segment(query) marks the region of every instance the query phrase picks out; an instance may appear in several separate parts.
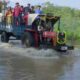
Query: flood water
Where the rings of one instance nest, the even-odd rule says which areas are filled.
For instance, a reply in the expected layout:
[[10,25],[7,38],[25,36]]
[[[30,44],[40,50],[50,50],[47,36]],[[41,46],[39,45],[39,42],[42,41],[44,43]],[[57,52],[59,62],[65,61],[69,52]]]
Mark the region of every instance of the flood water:
[[0,47],[0,80],[80,80],[80,50],[76,48],[74,51],[70,51],[66,53],[59,53],[53,50],[47,49],[49,50],[37,50],[32,48],[28,49],[23,48],[19,47],[18,49],[18,47],[10,46],[7,44],[1,44]]

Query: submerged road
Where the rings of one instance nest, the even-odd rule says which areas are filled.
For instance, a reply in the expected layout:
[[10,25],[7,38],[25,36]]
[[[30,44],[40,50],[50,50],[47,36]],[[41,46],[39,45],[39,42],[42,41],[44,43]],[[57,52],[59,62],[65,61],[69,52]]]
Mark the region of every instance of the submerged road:
[[[64,53],[62,54],[57,52],[53,50],[47,49],[49,50],[38,50],[31,48],[26,49],[21,47],[21,46],[18,42],[14,43],[16,42],[10,42],[10,44],[6,44],[0,43],[0,80],[80,80],[80,50],[78,49],[73,50],[75,51],[70,51],[66,53]],[[18,43],[18,47],[17,45]],[[16,44],[16,48],[15,46]]]

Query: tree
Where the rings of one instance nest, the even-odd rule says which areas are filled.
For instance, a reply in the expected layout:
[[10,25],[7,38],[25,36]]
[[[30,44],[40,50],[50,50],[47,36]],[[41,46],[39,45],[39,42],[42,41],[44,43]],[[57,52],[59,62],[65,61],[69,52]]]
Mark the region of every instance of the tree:
[[[80,34],[78,30],[80,30],[80,10],[73,9],[68,7],[65,7],[55,6],[49,2],[46,2],[44,7],[43,8],[44,13],[52,13],[57,16],[61,16],[61,28],[63,31],[67,31],[68,38],[69,36],[71,40],[72,35],[74,34],[75,35],[76,33],[76,36],[72,36],[76,39],[80,38]],[[55,26],[55,28],[56,28],[56,27]]]
[[2,2],[0,0],[0,14],[2,11]]

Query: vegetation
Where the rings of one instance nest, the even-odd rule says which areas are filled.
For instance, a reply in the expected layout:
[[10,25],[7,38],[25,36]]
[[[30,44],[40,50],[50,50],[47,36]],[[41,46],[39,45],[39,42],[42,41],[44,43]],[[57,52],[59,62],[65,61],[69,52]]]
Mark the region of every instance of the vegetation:
[[[60,25],[61,26],[61,30],[66,31],[67,32],[68,39],[80,40],[80,10],[74,9],[68,7],[58,7],[58,6],[54,6],[53,4],[49,3],[49,2],[45,3],[44,7],[43,8],[44,13],[49,13],[52,12],[54,15],[61,16],[61,25]],[[55,28],[57,28],[55,27]],[[56,25],[55,25],[56,26]]]
[[0,2],[0,14],[2,10],[2,2]]
[[0,12],[1,14],[2,10],[7,8],[7,2],[1,1],[0,2]]

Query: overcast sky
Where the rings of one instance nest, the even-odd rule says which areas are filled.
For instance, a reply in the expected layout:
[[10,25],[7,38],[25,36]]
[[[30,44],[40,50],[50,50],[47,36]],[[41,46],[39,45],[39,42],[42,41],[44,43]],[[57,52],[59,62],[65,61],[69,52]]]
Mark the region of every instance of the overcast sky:
[[54,4],[56,5],[63,6],[68,6],[73,8],[77,8],[80,9],[80,0],[9,0],[11,1],[9,5],[15,6],[14,5],[15,2],[19,2],[20,4],[25,5],[28,3],[35,4],[41,4],[47,1],[49,1]]

